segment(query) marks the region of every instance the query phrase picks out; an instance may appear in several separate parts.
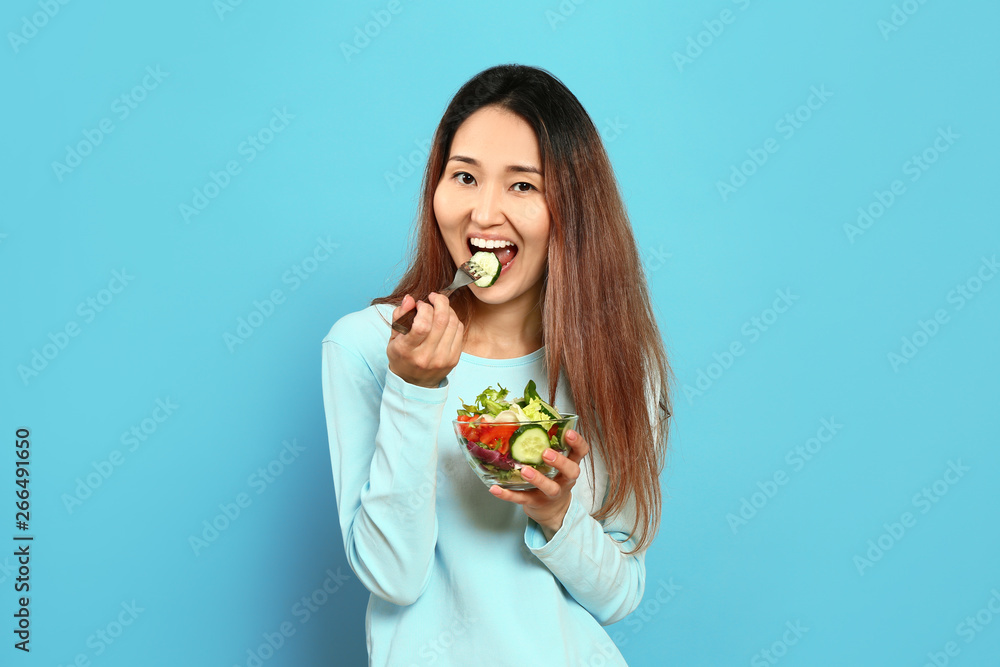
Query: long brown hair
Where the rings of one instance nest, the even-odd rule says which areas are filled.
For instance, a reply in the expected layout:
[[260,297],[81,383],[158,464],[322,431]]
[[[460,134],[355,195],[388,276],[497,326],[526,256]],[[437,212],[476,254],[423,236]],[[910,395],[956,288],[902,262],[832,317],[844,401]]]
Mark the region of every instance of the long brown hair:
[[[648,547],[658,531],[661,511],[660,473],[665,465],[673,378],[652,308],[631,225],[599,133],[582,105],[563,83],[545,70],[507,63],[487,69],[464,84],[450,102],[436,131],[424,175],[411,263],[393,292],[370,303],[398,305],[407,293],[419,298],[450,283],[456,269],[433,214],[433,200],[457,129],[475,110],[492,105],[517,114],[533,128],[539,145],[550,224],[547,265],[541,300],[549,399],[554,400],[561,369],[568,382],[579,421],[579,432],[599,451],[610,472],[608,492],[600,508],[592,516],[599,521],[622,511],[633,523],[634,553]],[[468,328],[474,297],[470,290],[459,290],[450,297],[451,307]],[[590,456],[590,472],[594,480],[594,462]]]

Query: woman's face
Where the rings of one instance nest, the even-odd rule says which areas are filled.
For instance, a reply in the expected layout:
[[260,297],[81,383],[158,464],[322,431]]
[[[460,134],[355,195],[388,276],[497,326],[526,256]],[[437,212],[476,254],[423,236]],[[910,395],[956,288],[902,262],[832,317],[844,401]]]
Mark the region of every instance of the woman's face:
[[497,107],[483,107],[468,117],[456,131],[442,176],[434,194],[433,210],[445,243],[456,265],[460,265],[480,250],[493,250],[503,266],[499,280],[488,288],[469,286],[480,301],[490,304],[505,303],[523,295],[533,302],[537,301],[547,261],[549,218],[537,139],[530,125],[518,116]]

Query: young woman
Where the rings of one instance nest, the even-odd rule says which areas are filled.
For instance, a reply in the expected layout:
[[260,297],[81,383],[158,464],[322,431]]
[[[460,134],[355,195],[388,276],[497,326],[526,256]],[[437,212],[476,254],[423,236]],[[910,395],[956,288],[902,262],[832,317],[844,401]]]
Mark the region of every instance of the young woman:
[[[641,603],[645,580],[644,553],[658,530],[661,499],[659,480],[666,449],[672,378],[650,302],[631,228],[609,161],[594,124],[575,96],[548,71],[504,64],[481,72],[458,90],[437,128],[425,173],[415,248],[407,271],[393,293],[337,321],[323,342],[323,388],[340,524],[349,564],[371,594],[365,623],[371,665],[553,665],[626,664],[603,626],[622,620]],[[516,395],[532,378],[558,411],[579,414],[578,432],[568,431],[569,454],[546,450],[544,459],[560,473],[553,479],[523,471],[536,489],[523,492],[484,487],[465,461],[451,424],[460,406],[497,383]],[[461,288],[448,298],[436,293],[450,283],[458,266],[480,248],[492,247],[504,268],[494,286]],[[392,331],[388,323],[415,308],[417,314],[408,334]]]

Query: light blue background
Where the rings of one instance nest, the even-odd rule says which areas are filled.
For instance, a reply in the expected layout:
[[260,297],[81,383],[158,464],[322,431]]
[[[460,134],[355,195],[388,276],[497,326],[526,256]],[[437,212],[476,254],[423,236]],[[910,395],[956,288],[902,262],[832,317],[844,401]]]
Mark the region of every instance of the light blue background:
[[[662,528],[647,557],[648,590],[641,610],[609,630],[631,665],[770,665],[759,652],[774,649],[783,665],[920,665],[955,641],[951,665],[995,665],[1000,651],[1000,619],[986,605],[1000,585],[997,485],[1000,280],[988,280],[961,309],[948,296],[1000,251],[997,209],[998,4],[896,2],[915,12],[889,33],[894,3],[666,2],[459,3],[403,0],[388,24],[348,59],[340,49],[390,3],[242,3],[221,15],[211,1],[166,3],[70,2],[34,32],[24,28],[40,3],[16,0],[2,10],[3,158],[0,277],[2,281],[0,541],[13,536],[13,432],[20,426],[32,431],[32,652],[12,649],[13,559],[0,556],[1,663],[68,666],[80,653],[97,666],[240,665],[286,620],[296,631],[264,665],[363,665],[366,592],[346,565],[337,519],[320,389],[320,341],[335,320],[387,291],[401,271],[423,167],[423,150],[453,93],[477,71],[507,61],[545,67],[568,85],[602,130],[632,218],[678,388]],[[60,182],[51,165],[107,117],[114,130]],[[186,222],[178,209],[233,159],[241,169],[202,212]],[[850,242],[844,228],[898,178],[906,187],[880,219]],[[245,342],[230,349],[223,337],[277,288],[285,298]],[[725,200],[716,186],[771,137],[780,148]],[[941,308],[949,318],[908,363],[893,367],[888,357]],[[243,492],[252,503],[198,554],[189,541]],[[915,182],[903,166],[949,127],[958,137]],[[295,116],[251,162],[239,145],[269,123],[275,107]],[[844,425],[800,471],[785,456],[817,434],[823,418]],[[72,321],[81,328],[35,377],[17,371]],[[121,465],[70,512],[64,499],[118,449]],[[969,468],[925,514],[913,498],[943,476],[951,460]],[[832,94],[790,138],[775,123],[807,102],[813,85]],[[179,406],[132,452],[120,436],[153,415],[157,399]],[[731,528],[729,516],[781,471],[788,476],[746,524]],[[77,305],[97,297],[122,268],[135,278],[90,322]],[[168,73],[124,119],[114,101],[142,83],[147,66]],[[754,342],[744,329],[771,306],[779,289],[798,297]],[[269,484],[252,477],[293,440],[303,450]],[[330,571],[336,592],[303,623],[295,604],[321,589]],[[289,272],[313,254],[321,237],[337,248],[297,285]],[[98,639],[133,600],[142,610],[110,645]],[[892,547],[860,574],[857,562],[880,537]],[[882,534],[908,510],[916,520],[898,540]],[[680,68],[674,60],[701,32],[702,53]],[[745,350],[726,368],[710,366],[736,340]],[[975,614],[991,621],[970,637],[958,625]],[[701,372],[715,375],[702,395],[684,394]],[[786,622],[809,629],[790,646]],[[397,172],[415,150],[416,173]],[[12,46],[9,32],[33,35]]]

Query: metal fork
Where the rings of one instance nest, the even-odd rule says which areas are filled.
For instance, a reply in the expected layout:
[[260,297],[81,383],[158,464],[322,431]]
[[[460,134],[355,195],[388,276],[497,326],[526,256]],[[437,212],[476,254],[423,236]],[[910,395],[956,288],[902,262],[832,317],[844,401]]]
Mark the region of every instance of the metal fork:
[[[458,289],[484,277],[484,273],[480,271],[471,258],[458,268],[454,279],[450,285],[439,293],[445,296],[449,296],[453,292]],[[403,315],[392,323],[392,329],[404,335],[409,332],[417,312],[416,306],[414,308]]]

